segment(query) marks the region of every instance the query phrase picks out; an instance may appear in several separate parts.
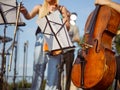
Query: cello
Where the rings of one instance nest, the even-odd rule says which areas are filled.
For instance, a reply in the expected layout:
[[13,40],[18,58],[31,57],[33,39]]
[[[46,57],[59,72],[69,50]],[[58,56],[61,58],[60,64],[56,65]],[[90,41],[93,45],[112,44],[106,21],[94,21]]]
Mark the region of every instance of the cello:
[[112,83],[114,79],[116,72],[116,62],[114,54],[115,54],[112,50],[112,46],[111,48],[113,38],[116,34],[118,26],[120,22],[120,16],[118,12],[111,8],[110,7],[97,5],[94,11],[90,14],[88,18],[85,26],[84,41],[87,45],[86,46],[88,47],[83,49],[79,52],[78,57],[73,65],[71,76],[72,81],[74,85],[80,88],[82,88],[86,90],[106,90]]

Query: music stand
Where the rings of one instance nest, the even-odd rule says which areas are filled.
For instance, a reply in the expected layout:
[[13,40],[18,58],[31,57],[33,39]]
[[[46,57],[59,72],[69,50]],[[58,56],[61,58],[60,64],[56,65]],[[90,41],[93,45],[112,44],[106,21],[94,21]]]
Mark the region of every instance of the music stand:
[[[49,50],[50,52],[58,50],[61,50],[63,55],[66,51],[66,50],[70,50],[75,49],[75,48],[71,41],[67,30],[65,24],[67,22],[63,23],[62,18],[62,17],[61,13],[57,10],[52,13],[48,15],[47,15],[43,18],[37,20],[37,23],[39,27],[44,35],[46,41],[48,45]],[[58,86],[59,90],[61,90],[61,73],[63,70],[63,66],[64,62],[62,58],[60,65],[58,67],[59,71],[58,69],[59,73],[59,81]]]
[[74,47],[71,41],[67,30],[65,24],[67,22],[63,23],[61,17],[62,19],[62,17],[61,13],[57,10],[55,12],[45,16],[46,17],[37,20],[37,23],[39,27],[44,35],[46,42],[48,43],[49,51],[62,50],[64,54],[64,51],[68,49],[73,49]]
[[[16,23],[17,11],[17,4],[16,0],[0,0],[0,25],[9,24],[15,24]],[[18,26],[25,26],[25,24],[26,23],[22,22],[22,18],[20,17],[18,21],[18,23],[19,21]]]
[[[12,45],[13,46],[14,46],[15,39],[16,35],[17,27],[20,26],[25,26],[25,23],[21,21],[23,20],[20,18],[18,18],[18,20],[15,18],[20,17],[18,14],[18,9],[16,0],[0,0],[0,25],[5,25],[4,32],[4,39],[6,36],[6,29],[8,24],[13,25],[11,24],[16,25],[14,32],[14,39]],[[6,62],[5,55],[5,41],[3,44],[2,60],[2,70],[0,84],[1,85],[3,84],[3,77],[5,73],[5,66],[4,66]],[[3,88],[3,87],[4,86],[0,86],[2,88],[0,90],[4,89]],[[13,53],[13,49],[14,47],[12,47],[12,51]]]

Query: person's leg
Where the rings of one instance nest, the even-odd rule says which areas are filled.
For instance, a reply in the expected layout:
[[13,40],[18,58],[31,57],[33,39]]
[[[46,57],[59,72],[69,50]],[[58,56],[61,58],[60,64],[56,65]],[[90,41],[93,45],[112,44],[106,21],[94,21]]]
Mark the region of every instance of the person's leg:
[[120,90],[120,78],[118,81],[118,87]]
[[70,90],[71,80],[71,76],[72,66],[74,59],[74,50],[70,51],[69,51],[66,53],[64,58],[66,66],[66,81],[65,90]]
[[45,54],[43,51],[43,35],[42,34],[38,34],[37,37],[36,43],[35,44],[34,59],[33,72],[33,76],[32,85],[30,90],[40,90],[40,89],[42,82],[42,81],[44,77],[44,72],[46,67]]
[[48,55],[49,60],[48,63],[48,67],[47,80],[47,84],[45,90],[57,90],[58,82],[58,70],[57,65],[60,64],[61,56],[61,55],[54,56]]

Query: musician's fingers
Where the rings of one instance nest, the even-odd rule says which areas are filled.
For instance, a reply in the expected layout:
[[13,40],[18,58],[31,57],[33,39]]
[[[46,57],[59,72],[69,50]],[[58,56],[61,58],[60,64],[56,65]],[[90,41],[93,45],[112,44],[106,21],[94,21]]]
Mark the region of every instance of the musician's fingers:
[[26,8],[22,5],[21,4],[20,11],[21,13],[25,14],[27,12]]

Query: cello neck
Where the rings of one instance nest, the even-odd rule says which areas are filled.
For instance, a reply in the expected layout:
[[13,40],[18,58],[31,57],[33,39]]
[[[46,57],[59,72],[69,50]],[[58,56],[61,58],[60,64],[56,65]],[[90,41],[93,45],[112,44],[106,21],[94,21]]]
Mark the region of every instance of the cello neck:
[[100,5],[96,5],[96,7],[94,11],[93,15],[90,22],[91,22],[89,25],[87,32],[88,31],[87,33],[90,34],[91,37],[92,35],[93,34],[96,21],[97,17],[100,7]]

